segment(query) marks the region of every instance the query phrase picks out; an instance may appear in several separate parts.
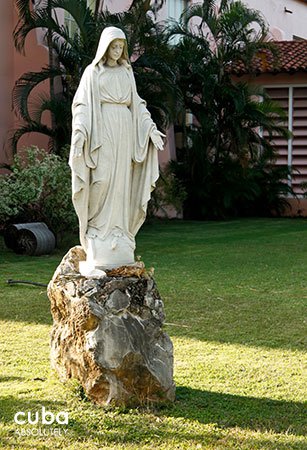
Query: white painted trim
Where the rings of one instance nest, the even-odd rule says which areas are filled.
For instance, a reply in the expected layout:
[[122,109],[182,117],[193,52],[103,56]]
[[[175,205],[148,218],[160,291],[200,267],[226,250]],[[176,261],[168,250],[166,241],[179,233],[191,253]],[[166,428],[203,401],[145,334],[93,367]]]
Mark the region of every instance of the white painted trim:
[[[263,137],[263,127],[259,127],[259,135],[262,139]],[[263,100],[263,96],[258,96],[259,102],[260,103],[262,103],[264,99]]]
[[289,84],[264,84],[263,87],[266,88],[290,88],[288,87],[298,88],[307,87],[307,84],[293,84],[287,83]]

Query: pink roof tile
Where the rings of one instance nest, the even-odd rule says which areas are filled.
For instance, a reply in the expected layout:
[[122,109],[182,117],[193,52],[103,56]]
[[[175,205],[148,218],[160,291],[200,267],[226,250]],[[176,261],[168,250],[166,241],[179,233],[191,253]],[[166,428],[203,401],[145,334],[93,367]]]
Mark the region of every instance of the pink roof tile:
[[259,52],[252,62],[252,69],[251,71],[247,69],[243,62],[241,62],[234,64],[231,70],[235,75],[242,75],[252,71],[257,74],[266,73],[284,73],[307,72],[307,40],[295,40],[291,41],[278,41],[274,42],[277,48],[277,58],[274,64],[274,58],[271,52],[265,49]]

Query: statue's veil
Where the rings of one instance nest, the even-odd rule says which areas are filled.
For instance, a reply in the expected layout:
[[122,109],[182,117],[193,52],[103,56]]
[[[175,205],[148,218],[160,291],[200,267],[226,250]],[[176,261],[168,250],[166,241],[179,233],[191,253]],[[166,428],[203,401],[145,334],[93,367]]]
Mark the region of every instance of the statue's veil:
[[116,27],[110,26],[111,27],[106,27],[102,32],[100,38],[100,39],[95,57],[92,63],[94,65],[98,64],[100,60],[104,57],[109,46],[112,41],[116,39],[122,39],[126,41],[126,37],[123,31],[120,29]]

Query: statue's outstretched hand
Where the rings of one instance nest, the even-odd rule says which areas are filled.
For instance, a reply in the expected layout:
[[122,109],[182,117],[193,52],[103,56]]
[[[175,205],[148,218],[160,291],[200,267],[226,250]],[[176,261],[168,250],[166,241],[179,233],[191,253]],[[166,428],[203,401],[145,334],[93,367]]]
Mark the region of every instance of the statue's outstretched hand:
[[154,145],[157,149],[161,151],[164,150],[164,142],[162,138],[164,138],[167,136],[156,129],[154,130],[153,130],[150,136],[151,139]]
[[72,149],[73,157],[78,157],[82,156],[85,139],[83,133],[79,131],[77,131],[74,135],[72,139],[72,146],[71,144]]

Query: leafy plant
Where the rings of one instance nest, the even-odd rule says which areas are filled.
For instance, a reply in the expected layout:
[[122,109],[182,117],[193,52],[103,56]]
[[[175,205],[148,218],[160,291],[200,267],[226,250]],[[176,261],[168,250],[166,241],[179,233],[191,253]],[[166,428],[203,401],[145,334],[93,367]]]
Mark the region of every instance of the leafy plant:
[[71,191],[70,170],[65,160],[54,154],[48,154],[43,150],[34,147],[24,150],[23,156],[15,156],[11,169],[11,173],[0,177],[0,190],[2,194],[0,202],[0,220],[3,225],[14,222],[28,222],[43,221],[57,234],[65,230],[75,231],[77,227],[76,219],[71,200]]
[[160,170],[160,176],[157,182],[156,188],[152,193],[151,199],[148,205],[147,217],[151,218],[158,215],[159,216],[168,217],[174,214],[178,217],[182,216],[183,205],[187,197],[186,191],[181,180],[179,180],[172,169],[171,163],[162,170]]

